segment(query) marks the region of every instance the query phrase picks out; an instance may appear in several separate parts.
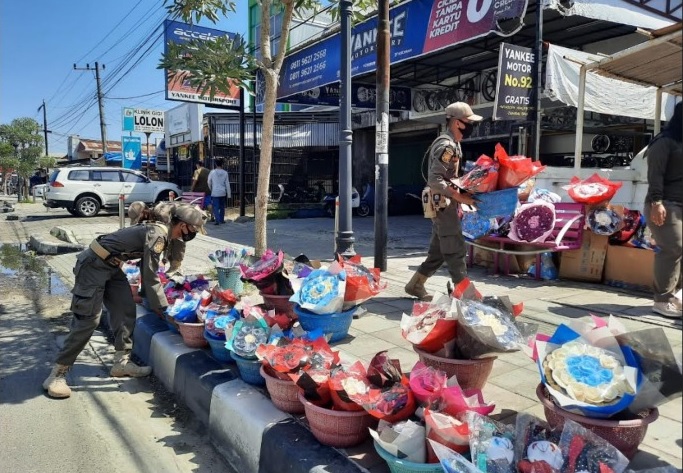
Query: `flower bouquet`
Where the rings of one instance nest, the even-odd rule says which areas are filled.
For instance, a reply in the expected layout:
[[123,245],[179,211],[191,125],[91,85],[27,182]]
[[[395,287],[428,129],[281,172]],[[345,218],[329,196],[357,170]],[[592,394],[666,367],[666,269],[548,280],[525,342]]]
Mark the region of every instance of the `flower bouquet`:
[[546,167],[539,162],[535,162],[530,158],[522,156],[509,156],[501,144],[497,143],[495,147],[494,158],[499,164],[499,169],[497,185],[497,189],[504,189],[517,187],[542,172]]
[[386,287],[386,283],[380,282],[380,272],[379,268],[367,268],[361,264],[361,255],[357,255],[345,261],[340,255],[337,261],[346,273],[344,300],[342,310],[348,310],[359,305],[380,293]]
[[545,242],[547,238],[551,235],[555,225],[556,218],[554,205],[543,201],[524,204],[517,209],[510,223],[510,231],[508,236],[511,240],[521,242]]
[[242,280],[249,282],[255,285],[261,294],[284,295],[290,295],[293,293],[289,279],[283,275],[283,268],[284,254],[281,250],[276,253],[269,248],[260,258],[248,266],[243,263],[239,264]]
[[403,314],[400,325],[403,338],[412,343],[414,347],[429,353],[435,353],[443,349],[456,338],[457,323],[456,314],[452,309],[453,300],[447,295],[443,295],[436,293],[433,298],[432,302],[418,302],[414,303],[411,315]]
[[490,157],[482,154],[475,163],[472,169],[459,178],[452,180],[452,184],[456,187],[472,194],[491,192],[497,190],[497,185],[499,173],[499,165],[495,160]]
[[581,179],[575,176],[570,180],[570,184],[562,187],[567,191],[569,195],[575,202],[592,205],[604,204],[610,201],[622,186],[622,182],[612,182],[596,173],[586,179]]

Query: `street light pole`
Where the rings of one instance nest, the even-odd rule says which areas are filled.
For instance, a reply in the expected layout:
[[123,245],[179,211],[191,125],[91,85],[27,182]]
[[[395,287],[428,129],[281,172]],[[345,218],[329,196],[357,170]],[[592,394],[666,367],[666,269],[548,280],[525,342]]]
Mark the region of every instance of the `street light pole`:
[[342,45],[341,49],[340,102],[339,173],[339,212],[338,219],[339,225],[336,237],[336,252],[347,257],[354,256],[355,252],[353,247],[354,239],[352,227],[351,190],[352,158],[351,94],[351,54],[350,56],[352,9],[352,0],[340,0],[341,36]]

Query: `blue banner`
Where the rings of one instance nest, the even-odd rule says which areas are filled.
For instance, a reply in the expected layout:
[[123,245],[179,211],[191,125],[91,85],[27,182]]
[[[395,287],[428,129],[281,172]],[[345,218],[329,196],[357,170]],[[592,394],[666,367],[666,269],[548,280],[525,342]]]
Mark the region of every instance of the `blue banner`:
[[140,169],[142,162],[141,141],[141,137],[122,136],[122,152],[123,160],[122,167],[130,169]]
[[[501,20],[525,17],[528,0],[412,0],[392,8],[390,12],[390,30],[391,38],[390,61],[395,64],[440,50],[466,41],[485,36],[493,32],[501,36],[508,36],[517,32],[522,26],[521,19],[518,26],[508,31],[501,31]],[[340,77],[341,35],[337,33],[286,57],[281,72],[278,100],[299,93],[338,82]],[[376,16],[353,27],[351,41],[351,76],[356,76],[372,72],[376,69],[377,21]]]
[[[336,82],[322,87],[317,87],[305,92],[296,94],[281,100],[279,102],[284,103],[308,105],[318,105],[339,106],[340,102],[340,83]],[[352,84],[352,106],[356,108],[361,108],[376,109],[376,85],[372,84]],[[411,89],[407,87],[396,87],[392,86],[389,93],[390,99],[389,109],[395,111],[410,110],[412,101],[411,94]]]

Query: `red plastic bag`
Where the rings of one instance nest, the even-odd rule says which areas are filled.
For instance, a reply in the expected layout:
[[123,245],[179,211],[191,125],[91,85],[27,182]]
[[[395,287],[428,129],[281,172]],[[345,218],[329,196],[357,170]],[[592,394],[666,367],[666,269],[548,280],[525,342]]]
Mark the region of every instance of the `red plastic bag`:
[[458,416],[463,413],[469,411],[475,412],[482,415],[489,415],[495,408],[495,404],[487,404],[484,400],[481,390],[475,389],[462,390],[459,386],[453,386],[444,390],[441,395],[443,403],[442,412],[454,416]]
[[[469,428],[467,422],[462,422],[450,415],[434,412],[429,409],[425,409],[424,415],[427,433],[427,438],[443,445],[458,453],[466,453],[469,449]],[[427,445],[428,457],[427,463],[438,463],[439,461],[428,441]]]
[[346,284],[344,298],[344,310],[348,310],[352,307],[359,305],[380,293],[380,291],[386,287],[386,283],[380,283],[380,272],[379,268],[368,268],[362,265],[360,255],[357,255],[347,260],[345,260],[340,256],[338,261],[346,272]]
[[617,191],[622,186],[622,182],[612,182],[596,173],[584,180],[575,176],[570,180],[570,184],[562,188],[567,190],[570,197],[577,203],[589,204],[593,205],[608,202],[613,198]]
[[499,173],[499,165],[495,160],[490,157],[482,154],[475,163],[474,168],[461,177],[452,182],[459,188],[470,193],[483,193],[497,190],[497,185]]
[[499,190],[520,186],[524,182],[542,172],[546,167],[539,162],[535,162],[530,158],[519,155],[513,156],[509,156],[501,144],[496,144],[495,148],[494,157],[499,163],[498,179],[497,184]]

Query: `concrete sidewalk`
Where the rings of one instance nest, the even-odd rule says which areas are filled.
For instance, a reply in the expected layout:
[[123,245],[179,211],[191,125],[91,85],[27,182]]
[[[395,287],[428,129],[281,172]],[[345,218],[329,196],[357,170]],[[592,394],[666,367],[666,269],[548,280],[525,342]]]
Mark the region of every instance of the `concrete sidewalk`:
[[[631,329],[661,326],[677,352],[681,352],[681,323],[656,316],[651,311],[651,300],[648,294],[628,292],[603,285],[561,281],[536,281],[529,277],[501,277],[490,275],[483,268],[472,268],[470,276],[484,295],[509,295],[514,302],[524,301],[523,319],[538,323],[542,333],[552,333],[556,326],[571,319],[587,317],[589,313],[618,316]],[[391,357],[400,359],[403,370],[410,371],[418,357],[401,335],[399,325],[401,314],[411,310],[412,300],[404,298],[403,286],[424,258],[430,235],[430,224],[419,215],[389,218],[388,269],[381,276],[389,284],[384,292],[364,305],[367,312],[352,323],[348,338],[334,345],[348,361],[359,360],[368,361],[379,350],[388,350]],[[48,212],[38,204],[22,204],[15,207],[19,220],[0,224],[0,241],[6,243],[27,243],[32,236],[34,244],[58,248],[61,241],[49,234],[56,226],[62,230],[52,232],[70,240],[69,245],[86,245],[98,234],[118,229],[118,219],[113,216],[90,219],[77,219],[54,210]],[[535,394],[539,378],[535,365],[521,353],[499,355],[484,393],[485,399],[498,405],[493,417],[510,422],[518,412],[529,412],[543,418],[543,410]],[[312,259],[330,260],[333,250],[333,221],[329,219],[290,220],[268,221],[268,245],[274,249],[280,248],[295,256],[302,252]],[[640,452],[631,464],[638,469],[667,462],[680,469],[682,465],[681,442],[682,403],[680,398],[660,407],[660,418],[649,430]],[[208,236],[199,236],[189,244],[183,267],[185,273],[207,273],[213,268],[207,253],[227,246],[250,247],[253,240],[253,222],[239,223],[230,222],[220,226],[208,225]],[[372,255],[374,251],[373,218],[353,218],[355,249],[360,255]],[[341,452],[371,472],[389,471],[369,443]],[[72,271],[76,254],[54,251],[48,263],[69,286],[72,282]],[[446,291],[447,271],[442,270],[429,280],[428,290]],[[373,266],[372,258],[365,257],[362,263]],[[328,449],[331,458],[338,459],[336,450]],[[150,331],[150,339],[160,336]],[[279,420],[269,425],[279,425]]]

